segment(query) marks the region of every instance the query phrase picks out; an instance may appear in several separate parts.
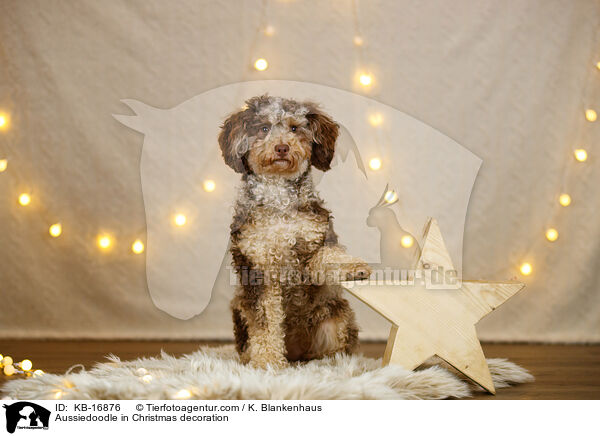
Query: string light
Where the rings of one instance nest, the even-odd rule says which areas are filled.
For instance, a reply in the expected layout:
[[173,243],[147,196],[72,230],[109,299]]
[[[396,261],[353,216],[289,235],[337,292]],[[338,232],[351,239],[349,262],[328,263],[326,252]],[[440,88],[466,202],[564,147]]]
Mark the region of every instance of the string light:
[[391,190],[385,193],[384,198],[385,201],[390,204],[395,202],[398,200],[398,196],[396,192]]
[[62,233],[62,225],[59,223],[55,223],[49,227],[49,233],[52,237],[56,238],[60,236]]
[[34,376],[34,377],[42,375],[44,372],[38,369],[34,371],[32,362],[28,359],[25,359],[15,364],[11,356],[4,356],[0,353],[0,369],[2,369],[2,373],[7,376],[12,376],[16,374],[23,375],[27,377]]
[[370,86],[372,84],[372,80],[373,80],[372,76],[369,74],[364,73],[359,76],[359,80],[360,84],[366,87]]
[[254,68],[259,71],[263,71],[267,69],[268,68],[268,64],[267,60],[263,58],[260,58],[256,60],[254,64]]
[[141,378],[144,383],[149,383],[151,382],[153,378],[152,375],[148,374],[147,374],[142,377]]
[[[580,148],[573,151],[575,159],[579,162],[585,162],[588,157],[587,150]],[[553,242],[557,240],[559,236],[558,231],[554,228],[548,228],[545,233],[545,236],[548,241]],[[558,201],[561,206],[568,207],[572,202],[570,195],[566,193],[561,193],[559,197]],[[585,117],[588,122],[595,122],[597,119],[597,114],[595,110],[591,109],[585,109]],[[532,271],[532,266],[528,263],[523,263],[520,268],[521,273],[524,275],[529,275]],[[600,69],[600,61],[596,63],[596,68]]]
[[570,205],[571,203],[571,198],[569,194],[564,193],[559,196],[559,202],[561,206],[566,207]]
[[26,193],[21,193],[18,199],[19,204],[20,204],[23,206],[28,206],[31,202],[31,197],[30,195]]
[[207,180],[203,182],[203,187],[206,192],[212,192],[214,191],[216,187],[216,183],[212,180]]
[[59,390],[55,393],[54,398],[55,399],[60,399],[62,397],[63,393],[63,392]]
[[546,232],[546,239],[551,242],[553,242],[557,240],[558,238],[558,232],[557,230],[553,228],[549,228]]
[[381,159],[377,158],[372,158],[369,162],[369,167],[374,171],[376,171],[380,169],[382,165]]
[[[11,372],[12,375],[16,369],[10,356],[4,357],[0,354],[0,367],[4,367],[4,373]],[[365,87],[373,85],[373,76],[369,73],[361,73],[358,78],[359,83]],[[108,249],[112,244],[111,238],[107,235],[100,235],[97,240],[98,246],[103,249]],[[258,71],[265,71],[270,66],[265,58],[258,58],[254,63],[254,68]],[[49,226],[49,232],[52,237],[59,237],[62,233],[62,226],[59,222]],[[586,149],[575,149],[574,154],[575,159],[580,162],[585,162],[588,157]],[[384,119],[380,113],[369,115],[369,121],[372,126],[380,126]],[[558,239],[558,231],[553,228],[547,228],[545,235],[547,240],[553,242]],[[133,243],[131,248],[134,253],[139,254],[145,250],[144,243],[138,239]],[[587,121],[594,123],[597,119],[597,112],[593,109],[585,109],[585,117]],[[31,196],[26,193],[21,193],[18,198],[19,205],[28,206],[32,200]],[[407,249],[415,243],[412,235],[406,235],[401,238],[401,245]],[[377,171],[382,167],[382,161],[378,158],[372,158],[369,162],[370,170]],[[571,198],[569,194],[564,193],[559,196],[559,204],[564,207],[571,205]],[[213,192],[216,188],[216,183],[212,180],[204,180],[203,187],[206,192]],[[9,115],[5,113],[0,113],[0,129],[8,128],[9,123]],[[185,215],[177,214],[174,218],[175,225],[181,227],[187,224],[187,219]],[[33,366],[30,360],[25,359],[16,366],[29,373]],[[360,29],[357,29],[353,40],[354,46],[361,47],[365,44],[360,34]],[[388,191],[384,197],[386,202],[391,203],[397,201],[398,197],[394,191]],[[263,33],[271,38],[276,32],[275,26],[269,24],[264,27]],[[520,270],[523,275],[530,275],[532,271],[531,263],[524,263],[520,266]],[[192,395],[189,390],[183,389],[176,393],[176,398],[188,398]],[[7,159],[0,159],[0,173],[6,171],[8,164]],[[142,378],[148,383],[153,377],[145,372]],[[45,373],[41,370],[35,370],[32,374],[37,377]],[[62,392],[56,392],[56,398],[61,398]],[[600,60],[595,66],[600,70]]]
[[383,122],[383,116],[379,113],[374,113],[376,114],[371,114],[369,117],[369,122],[372,126],[376,127],[382,124]]
[[522,274],[526,276],[530,275],[532,272],[532,265],[529,263],[523,263],[520,268],[521,275]]
[[183,214],[178,214],[174,217],[174,221],[175,225],[181,227],[185,225],[187,221],[187,219],[185,215]]
[[403,248],[409,248],[413,246],[414,242],[414,240],[412,236],[408,235],[403,235],[400,242]]
[[186,389],[183,389],[179,391],[172,397],[175,399],[189,399],[192,395],[190,391]]
[[597,117],[597,114],[595,110],[591,109],[587,109],[585,112],[585,116],[586,118],[589,122],[593,122],[596,121]]
[[135,254],[139,254],[143,252],[145,248],[145,247],[142,241],[138,239],[132,245],[132,250]]
[[107,249],[111,246],[112,242],[111,238],[107,235],[99,235],[97,240],[98,246],[102,249],[106,250]]
[[587,153],[585,149],[577,149],[574,151],[574,155],[577,161],[582,162],[586,161],[587,159]]

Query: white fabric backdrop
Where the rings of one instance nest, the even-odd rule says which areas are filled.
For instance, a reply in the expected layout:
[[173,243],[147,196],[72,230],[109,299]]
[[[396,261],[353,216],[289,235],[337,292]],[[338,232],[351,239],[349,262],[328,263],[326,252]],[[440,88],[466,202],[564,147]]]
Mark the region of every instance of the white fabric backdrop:
[[[361,67],[371,70],[376,80],[367,95],[427,123],[484,159],[470,203],[465,230],[463,272],[465,278],[507,279],[517,274],[520,261],[531,260],[535,272],[524,280],[528,287],[477,326],[483,340],[600,341],[600,224],[595,212],[600,209],[600,171],[598,165],[600,121],[588,124],[583,117],[584,107],[598,105],[600,73],[593,65],[600,60],[600,3],[583,1],[434,2],[358,1],[358,16],[365,43],[361,57],[352,43],[354,32],[352,1],[271,1],[264,10],[260,2],[136,1],[25,1],[0,3],[0,109],[11,114],[10,128],[0,133],[0,157],[9,159],[8,170],[0,174],[0,329],[2,337],[231,338],[228,295],[216,293],[204,313],[188,321],[177,320],[155,308],[147,292],[143,256],[132,255],[128,248],[136,237],[144,238],[145,223],[139,171],[142,137],[113,120],[112,113],[127,113],[119,99],[130,97],[166,109],[214,87],[247,80],[280,79],[310,82],[358,92],[355,74]],[[387,323],[361,308],[362,338],[387,338]],[[111,232],[117,243],[111,253],[99,253],[94,238],[101,231]],[[587,147],[590,157],[584,165],[574,162],[571,150],[580,145]],[[260,55],[269,59],[270,68],[262,74],[251,69],[251,61]],[[17,193],[28,190],[34,195],[32,205],[25,210],[16,204]],[[556,205],[557,195],[564,188],[573,196],[573,204],[565,210]],[[55,241],[46,234],[48,225],[61,220],[65,233]],[[551,224],[561,232],[554,245],[544,240],[544,229]],[[277,33],[270,39],[256,32],[260,23],[272,23]]]

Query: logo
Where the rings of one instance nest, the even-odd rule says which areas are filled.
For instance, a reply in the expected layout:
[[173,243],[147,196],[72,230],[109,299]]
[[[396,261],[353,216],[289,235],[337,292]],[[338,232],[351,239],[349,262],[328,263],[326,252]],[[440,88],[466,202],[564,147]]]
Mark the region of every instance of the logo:
[[6,428],[9,433],[14,433],[16,429],[41,429],[48,430],[49,422],[51,412],[43,407],[31,402],[22,401],[7,405],[2,405],[6,410]]

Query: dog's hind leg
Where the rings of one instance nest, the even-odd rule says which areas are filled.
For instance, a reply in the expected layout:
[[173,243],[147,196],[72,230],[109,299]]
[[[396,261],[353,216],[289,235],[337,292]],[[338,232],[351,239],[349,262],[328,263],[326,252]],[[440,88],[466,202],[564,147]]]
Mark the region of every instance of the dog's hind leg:
[[312,340],[310,348],[306,356],[307,359],[321,358],[325,356],[333,355],[339,352],[350,353],[354,352],[358,345],[358,328],[356,324],[354,313],[345,299],[341,297],[335,297],[330,300],[328,304],[328,316],[324,317],[319,323],[314,326],[312,333]]
[[241,355],[245,352],[247,348],[248,334],[248,327],[246,319],[242,315],[241,309],[232,306],[232,315],[234,327],[234,337],[235,341],[236,351]]

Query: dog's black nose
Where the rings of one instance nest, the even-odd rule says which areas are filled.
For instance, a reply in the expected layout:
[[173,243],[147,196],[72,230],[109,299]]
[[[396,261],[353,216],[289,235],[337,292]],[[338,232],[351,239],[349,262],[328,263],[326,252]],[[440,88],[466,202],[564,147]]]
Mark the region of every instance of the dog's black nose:
[[275,146],[275,150],[277,154],[281,156],[285,156],[289,151],[289,146],[286,144],[279,144]]

